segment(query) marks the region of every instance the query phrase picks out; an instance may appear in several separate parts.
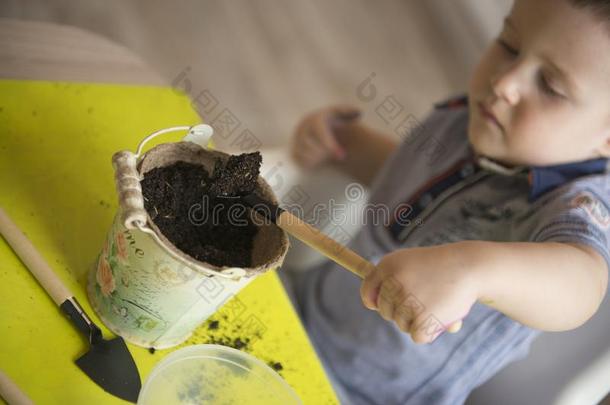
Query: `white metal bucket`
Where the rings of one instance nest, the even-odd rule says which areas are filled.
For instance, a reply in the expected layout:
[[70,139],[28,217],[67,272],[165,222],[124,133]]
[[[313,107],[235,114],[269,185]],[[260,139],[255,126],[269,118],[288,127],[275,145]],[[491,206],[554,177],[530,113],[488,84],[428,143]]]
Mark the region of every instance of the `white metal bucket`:
[[[255,236],[251,268],[221,267],[198,261],[176,248],[159,230],[144,209],[140,180],[152,168],[165,166],[179,160],[202,164],[210,168],[216,158],[228,158],[224,153],[206,149],[212,132],[206,124],[193,127],[179,127],[162,130],[150,135],[141,142],[135,155],[128,151],[117,152],[113,157],[116,184],[119,195],[119,211],[116,215],[103,247],[89,276],[88,289],[89,300],[102,321],[110,330],[136,345],[161,349],[177,345],[187,339],[194,329],[214,313],[228,300],[261,273],[281,265],[288,248],[288,238],[286,233],[273,224],[262,224]],[[161,144],[142,155],[142,148],[150,138],[175,130],[189,130],[184,142]],[[258,183],[259,191],[272,202],[277,203],[272,190],[259,175]]]

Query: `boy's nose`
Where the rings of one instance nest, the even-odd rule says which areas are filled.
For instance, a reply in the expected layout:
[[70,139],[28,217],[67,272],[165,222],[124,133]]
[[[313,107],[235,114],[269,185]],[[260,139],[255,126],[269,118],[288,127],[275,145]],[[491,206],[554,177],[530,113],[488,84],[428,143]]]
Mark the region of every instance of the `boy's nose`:
[[496,74],[496,75],[491,78],[491,85],[493,93],[499,98],[503,99],[511,105],[515,105],[519,102],[520,96],[519,71],[516,64],[509,68]]

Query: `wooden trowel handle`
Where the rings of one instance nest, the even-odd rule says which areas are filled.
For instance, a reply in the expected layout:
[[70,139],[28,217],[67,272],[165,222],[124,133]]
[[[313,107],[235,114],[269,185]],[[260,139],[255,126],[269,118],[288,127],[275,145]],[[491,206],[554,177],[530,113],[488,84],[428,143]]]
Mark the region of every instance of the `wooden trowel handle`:
[[28,396],[0,369],[0,397],[4,399],[9,405],[35,405]]
[[283,209],[281,213],[276,220],[276,224],[281,228],[287,232],[345,268],[361,278],[363,278],[371,272],[375,270],[375,265],[362,257],[344,245],[337,242],[306,222]]
[[[362,278],[369,274],[377,268],[374,265],[347,247],[337,242],[309,224],[285,210],[281,210],[275,221],[278,226],[287,232],[342,266]],[[458,321],[448,326],[447,331],[451,333],[456,333],[462,328],[462,321]]]
[[[319,230],[275,204],[268,202],[260,198],[255,192],[241,197],[243,201],[251,207],[254,213],[272,220],[279,227],[314,249],[318,251],[361,278],[365,278],[367,275],[376,270],[376,266],[347,247],[327,236]],[[446,327],[449,333],[455,333],[461,329],[462,321],[457,321]]]
[[73,295],[63,284],[32,244],[16,225],[8,216],[0,206],[0,233],[41,285],[52,298],[55,303],[59,306]]

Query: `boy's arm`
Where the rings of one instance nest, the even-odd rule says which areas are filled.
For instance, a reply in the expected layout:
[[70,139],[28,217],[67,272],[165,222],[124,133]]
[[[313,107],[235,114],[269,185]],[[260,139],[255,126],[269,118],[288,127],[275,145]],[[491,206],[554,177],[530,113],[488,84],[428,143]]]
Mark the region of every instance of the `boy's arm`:
[[336,136],[338,141],[346,149],[346,159],[334,162],[334,166],[359,182],[366,186],[370,186],[373,180],[389,156],[397,147],[398,141],[387,135],[366,126],[359,122],[349,123],[336,129]]
[[366,308],[378,311],[384,319],[395,322],[400,329],[410,334],[415,343],[429,343],[447,328],[467,316],[476,300],[483,303],[532,328],[549,331],[562,331],[576,328],[589,319],[597,310],[605,295],[608,281],[607,261],[596,250],[583,244],[550,242],[493,242],[469,240],[426,247],[411,247],[396,250],[384,256],[373,271],[366,275],[361,286],[361,297]]
[[572,329],[581,325],[595,313],[605,295],[608,281],[608,270],[604,258],[594,249],[585,245],[573,243],[544,242],[540,243],[527,242],[504,243],[500,242],[471,241],[455,244],[467,249],[467,254],[472,255],[475,264],[472,270],[479,292],[479,301],[494,308],[521,323],[534,328],[549,331],[560,331]]

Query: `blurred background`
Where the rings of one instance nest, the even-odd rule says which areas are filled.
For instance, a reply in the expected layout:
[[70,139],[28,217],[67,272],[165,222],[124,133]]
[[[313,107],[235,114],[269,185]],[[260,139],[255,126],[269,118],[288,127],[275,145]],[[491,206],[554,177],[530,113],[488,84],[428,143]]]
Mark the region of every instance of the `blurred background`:
[[[385,97],[393,95],[405,112],[419,118],[429,110],[434,102],[465,90],[470,71],[488,41],[497,33],[502,19],[510,6],[510,0],[429,0],[425,1],[389,0],[278,1],[274,0],[184,0],[180,1],[136,0],[79,1],[75,0],[0,0],[0,17],[57,23],[82,28],[101,35],[132,50],[166,80],[184,88],[185,79],[190,80],[192,97],[204,92],[217,100],[219,107],[209,113],[202,107],[198,112],[209,122],[224,108],[228,109],[266,145],[284,144],[297,122],[307,111],[333,103],[348,102],[363,107],[372,126],[392,131],[373,111]],[[378,94],[374,102],[364,102],[356,97],[357,87],[372,74]]]
[[[351,103],[363,109],[369,124],[390,133],[395,132],[394,122],[388,122],[375,112],[380,104],[390,97],[396,109],[419,120],[431,109],[433,103],[466,90],[471,70],[487,44],[497,33],[512,2],[508,0],[307,0],[185,0],[179,1],[129,0],[84,1],[80,0],[0,0],[0,78],[36,78],[37,57],[46,60],[45,79],[93,81],[89,72],[94,71],[98,82],[112,76],[111,82],[169,84],[186,92],[205,121],[212,122],[226,109],[267,148],[286,145],[298,120],[308,111],[333,103]],[[544,335],[535,342],[528,358],[511,365],[471,395],[467,404],[550,404],[563,387],[608,349],[607,332],[610,328],[610,309],[606,300],[603,307],[587,325],[574,331]],[[61,61],[64,56],[74,62],[70,78],[62,76],[62,71],[53,69],[53,60]],[[65,26],[61,44],[44,36],[51,23]],[[92,45],[91,32],[112,42]],[[138,75],[143,65],[151,68],[156,74]],[[12,64],[18,53],[22,59],[19,70]],[[231,149],[219,139],[220,149]],[[120,65],[121,72],[107,70]]]

